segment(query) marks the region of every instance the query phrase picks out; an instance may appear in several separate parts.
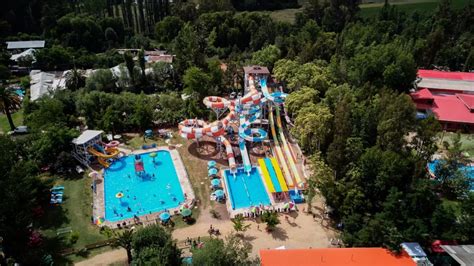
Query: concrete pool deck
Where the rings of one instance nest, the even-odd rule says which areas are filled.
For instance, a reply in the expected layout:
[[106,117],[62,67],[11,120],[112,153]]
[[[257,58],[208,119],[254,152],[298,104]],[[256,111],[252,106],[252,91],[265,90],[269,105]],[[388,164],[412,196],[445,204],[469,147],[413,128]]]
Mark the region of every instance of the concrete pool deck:
[[[195,202],[195,195],[179,152],[175,149],[170,149],[166,146],[163,146],[145,150],[143,149],[133,151],[126,149],[118,148],[128,156],[132,155],[143,154],[152,152],[165,151],[169,152],[173,162],[183,194],[185,194],[185,202],[179,206],[168,210],[171,215],[179,215],[179,210],[181,205],[186,204],[190,208],[192,208]],[[104,190],[105,184],[103,176],[104,176],[104,168],[98,173],[101,174],[97,177],[96,190],[93,194],[93,219],[104,218],[105,216],[105,202],[104,197],[105,195]],[[111,228],[117,228],[118,224],[122,224],[125,222],[127,226],[129,225],[133,225],[137,222],[132,218],[115,221],[108,221],[106,220],[98,226],[107,226]],[[151,224],[159,221],[159,215],[162,211],[140,216],[138,220],[144,224]]]

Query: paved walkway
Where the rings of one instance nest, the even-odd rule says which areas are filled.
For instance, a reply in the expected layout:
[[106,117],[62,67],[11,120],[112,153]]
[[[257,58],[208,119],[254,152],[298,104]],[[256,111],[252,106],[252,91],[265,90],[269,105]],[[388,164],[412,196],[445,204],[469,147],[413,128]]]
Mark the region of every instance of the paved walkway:
[[[321,223],[320,214],[315,221],[312,216],[301,211],[307,204],[299,206],[299,211],[289,214],[286,219],[284,213],[280,217],[280,224],[274,232],[270,233],[264,232],[265,224],[260,224],[253,222],[246,222],[251,224],[251,228],[244,233],[244,239],[252,244],[252,256],[258,256],[259,249],[271,249],[283,246],[290,249],[299,248],[319,248],[330,247],[330,239],[334,237],[334,233],[331,229],[326,227],[326,220]],[[207,236],[207,232],[211,224],[221,232],[221,238],[233,232],[233,224],[227,219],[214,219],[209,213],[209,209],[204,209],[195,225],[174,230],[172,234],[174,239],[180,242],[184,241],[187,237],[194,238]],[[126,263],[126,252],[122,249],[118,249],[101,254],[76,264],[79,265],[107,265],[113,263]],[[322,203],[318,201],[315,211],[322,211]]]

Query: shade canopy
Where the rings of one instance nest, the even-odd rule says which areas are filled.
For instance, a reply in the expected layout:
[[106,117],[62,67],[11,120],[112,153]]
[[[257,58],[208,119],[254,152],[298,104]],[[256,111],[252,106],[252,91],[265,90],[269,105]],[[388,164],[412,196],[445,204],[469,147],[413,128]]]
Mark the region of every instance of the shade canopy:
[[212,160],[208,162],[208,167],[215,167],[216,165],[216,161],[214,161]]
[[164,212],[159,215],[160,220],[165,221],[169,220],[171,216],[168,212]]
[[210,170],[209,168],[208,175],[211,176],[217,175],[218,170],[215,168],[211,168]]
[[219,189],[220,190],[217,190],[214,192],[215,196],[219,198],[223,198],[224,196],[224,191]]
[[191,216],[192,212],[190,209],[186,208],[185,208],[181,210],[181,214],[184,218],[185,217]]
[[212,179],[211,182],[212,186],[216,187],[220,185],[220,180],[216,178],[217,179]]

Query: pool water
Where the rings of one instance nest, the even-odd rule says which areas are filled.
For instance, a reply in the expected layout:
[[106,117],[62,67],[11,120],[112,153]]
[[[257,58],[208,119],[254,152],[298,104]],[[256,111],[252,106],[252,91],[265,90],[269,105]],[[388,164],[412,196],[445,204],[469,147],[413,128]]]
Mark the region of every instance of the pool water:
[[[474,166],[472,165],[465,165],[458,168],[462,171],[464,171],[465,175],[471,180],[470,185],[471,183],[470,190],[473,191],[474,191]],[[428,163],[428,166],[429,170],[434,177],[436,167],[440,162],[439,160],[435,160],[433,161]]]
[[240,168],[237,172],[235,176],[231,174],[229,170],[225,170],[225,176],[229,194],[228,197],[231,201],[231,205],[234,210],[241,208],[248,208],[252,206],[257,206],[261,204],[266,205],[270,205],[270,200],[267,193],[257,168],[253,167],[249,175]]
[[[135,155],[123,157],[111,164],[111,166],[105,170],[104,199],[105,197],[105,220],[112,221],[117,221],[134,217],[134,215],[139,216],[177,207],[184,201],[184,195],[169,151],[158,151],[153,163],[153,158],[147,153],[140,155],[145,169],[145,174],[140,176],[135,173]],[[123,197],[119,200],[116,196],[119,192],[123,193]]]

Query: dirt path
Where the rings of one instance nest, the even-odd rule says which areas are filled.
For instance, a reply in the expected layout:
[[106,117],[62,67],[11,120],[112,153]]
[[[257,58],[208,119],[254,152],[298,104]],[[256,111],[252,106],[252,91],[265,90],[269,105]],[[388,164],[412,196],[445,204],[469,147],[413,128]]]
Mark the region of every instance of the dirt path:
[[[281,223],[274,232],[270,233],[264,232],[265,225],[254,222],[246,222],[252,225],[249,230],[245,232],[245,240],[252,244],[252,256],[258,256],[258,251],[262,249],[271,249],[283,246],[290,249],[299,248],[322,248],[330,246],[330,240],[335,234],[331,229],[326,227],[326,220],[322,224],[320,218],[314,220],[312,215],[303,212],[302,209],[307,205],[301,205],[298,212],[294,212],[287,215],[281,214],[280,219]],[[213,218],[209,213],[209,209],[204,209],[195,225],[174,230],[172,234],[173,238],[182,243],[187,237],[194,238],[208,236],[207,232],[211,224],[221,232],[221,238],[233,232],[233,226],[231,221],[224,216],[220,219]],[[122,249],[117,249],[96,256],[76,264],[84,266],[89,265],[107,265],[113,263],[125,263],[126,259],[126,252]],[[315,209],[319,212],[322,210],[321,202],[318,202]]]
[[127,265],[127,257],[125,249],[120,248],[122,249],[117,249],[100,254],[88,259],[75,264],[75,265],[80,266],[101,265],[108,265],[113,263],[117,263],[118,264],[123,263],[123,265]]

